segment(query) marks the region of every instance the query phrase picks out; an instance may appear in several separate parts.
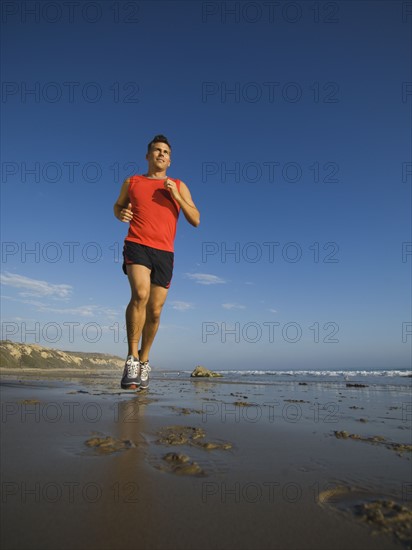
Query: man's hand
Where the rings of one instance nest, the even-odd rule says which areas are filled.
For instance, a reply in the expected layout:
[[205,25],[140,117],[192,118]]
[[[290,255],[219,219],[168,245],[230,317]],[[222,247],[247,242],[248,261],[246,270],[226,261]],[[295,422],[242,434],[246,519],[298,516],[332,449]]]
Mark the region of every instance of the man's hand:
[[182,210],[186,218],[189,223],[196,227],[200,224],[200,214],[195,205],[193,201],[189,190],[187,186],[181,180],[180,185],[180,193],[175,182],[167,178],[164,184],[165,189],[169,191],[174,200],[178,203]]
[[126,223],[130,222],[133,219],[132,204],[130,203],[129,202],[127,208],[123,208],[120,212],[119,216],[119,220]]
[[181,197],[176,184],[174,181],[167,178],[164,184],[165,189],[167,189],[175,200],[178,201]]

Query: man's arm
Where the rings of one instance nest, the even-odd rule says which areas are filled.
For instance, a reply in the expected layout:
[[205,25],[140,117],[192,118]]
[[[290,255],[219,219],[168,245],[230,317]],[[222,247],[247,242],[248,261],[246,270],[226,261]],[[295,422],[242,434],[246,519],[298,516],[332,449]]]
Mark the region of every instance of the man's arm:
[[121,221],[126,223],[131,221],[133,217],[132,209],[131,204],[129,198],[128,190],[129,188],[130,178],[127,178],[124,182],[121,189],[119,196],[116,202],[113,207],[115,217]]
[[187,186],[182,182],[180,184],[180,193],[176,184],[173,180],[167,179],[164,185],[165,185],[166,190],[167,188],[174,199],[180,206],[183,213],[188,222],[192,225],[196,227],[200,224],[200,213],[195,205],[193,201],[189,190]]

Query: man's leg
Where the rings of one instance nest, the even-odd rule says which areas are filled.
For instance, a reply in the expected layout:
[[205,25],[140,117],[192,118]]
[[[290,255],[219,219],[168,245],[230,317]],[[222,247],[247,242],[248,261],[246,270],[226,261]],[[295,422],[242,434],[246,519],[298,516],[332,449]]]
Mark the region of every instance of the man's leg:
[[150,273],[150,269],[142,265],[133,264],[126,267],[132,295],[126,310],[126,321],[128,345],[128,355],[132,355],[138,359],[138,345],[146,319],[146,307],[148,303],[150,295]]
[[149,353],[159,326],[161,313],[162,309],[167,297],[168,289],[157,285],[151,284],[150,295],[146,308],[146,319],[142,333],[142,343],[139,360],[143,362],[149,359]]

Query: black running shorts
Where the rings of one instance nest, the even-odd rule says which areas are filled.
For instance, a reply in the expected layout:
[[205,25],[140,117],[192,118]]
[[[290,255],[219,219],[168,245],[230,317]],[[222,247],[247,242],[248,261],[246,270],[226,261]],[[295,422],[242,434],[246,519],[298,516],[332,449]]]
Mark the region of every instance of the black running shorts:
[[150,277],[151,283],[169,289],[173,273],[174,253],[153,248],[131,241],[126,240],[124,245],[123,254],[123,271],[127,276],[126,265],[136,264],[145,266],[151,270]]

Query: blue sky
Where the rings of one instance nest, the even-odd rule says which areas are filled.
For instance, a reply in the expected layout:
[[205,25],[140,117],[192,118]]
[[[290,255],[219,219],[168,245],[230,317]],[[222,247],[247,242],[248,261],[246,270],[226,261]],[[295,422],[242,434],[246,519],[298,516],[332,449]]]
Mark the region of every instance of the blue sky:
[[4,2],[2,14],[2,276],[2,337],[64,349],[125,354],[124,310],[129,298],[129,287],[119,261],[127,227],[113,217],[112,206],[125,176],[146,171],[145,148],[155,134],[164,133],[173,145],[170,175],[187,183],[201,214],[201,226],[193,229],[182,216],[178,225],[174,277],[150,361],[161,369],[191,368],[200,363],[212,369],[402,368],[410,366],[412,337],[410,279],[412,258],[411,233],[411,15],[405,2],[364,1],[320,2],[138,2]]

